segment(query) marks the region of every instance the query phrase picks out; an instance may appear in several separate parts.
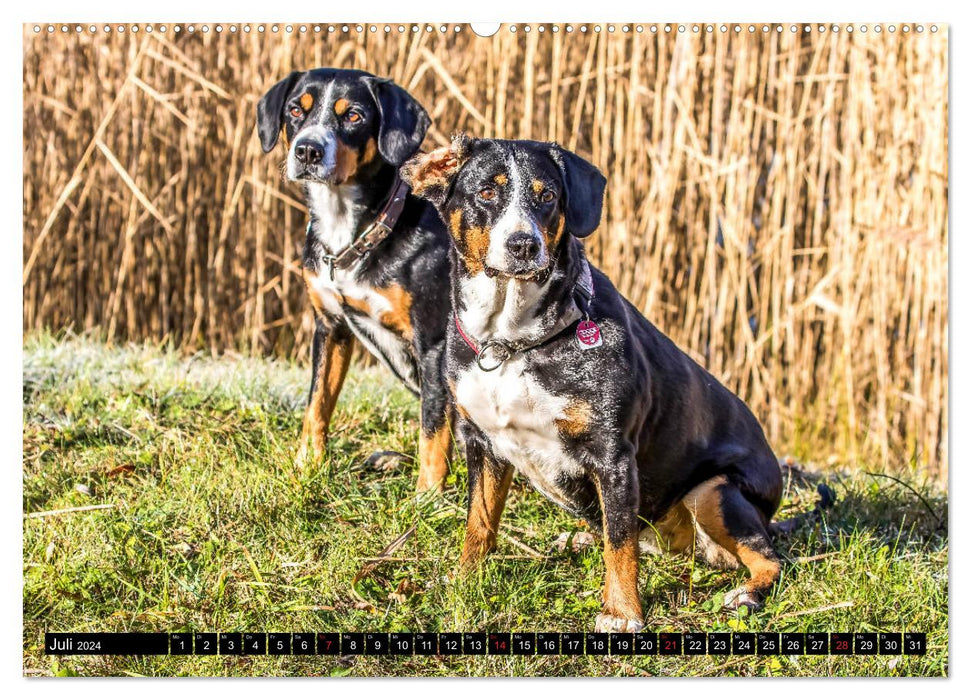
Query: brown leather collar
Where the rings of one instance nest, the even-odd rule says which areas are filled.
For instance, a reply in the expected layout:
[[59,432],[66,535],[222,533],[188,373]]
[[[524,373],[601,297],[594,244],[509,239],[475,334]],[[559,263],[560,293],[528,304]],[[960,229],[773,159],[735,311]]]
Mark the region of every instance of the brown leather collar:
[[325,255],[323,259],[328,268],[330,279],[334,280],[334,269],[347,270],[366,257],[371,251],[375,247],[387,238],[392,232],[403,210],[410,188],[400,177],[396,176],[395,183],[389,198],[382,208],[375,220],[358,235],[349,245],[332,255]]

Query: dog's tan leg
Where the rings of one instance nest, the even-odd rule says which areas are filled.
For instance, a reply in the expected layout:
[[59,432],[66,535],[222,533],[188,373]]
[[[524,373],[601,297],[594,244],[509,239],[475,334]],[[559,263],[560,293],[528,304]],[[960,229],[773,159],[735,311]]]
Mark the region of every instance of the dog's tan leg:
[[597,617],[595,630],[599,632],[634,632],[643,628],[643,616],[638,588],[639,543],[638,508],[639,498],[636,475],[636,466],[631,458],[606,475],[598,476],[597,483],[603,515],[605,578],[602,612]]
[[353,336],[349,329],[342,324],[327,328],[322,320],[318,319],[313,342],[313,370],[310,396],[303,424],[298,461],[304,461],[312,453],[319,456],[325,452],[331,418],[349,367],[353,350]]
[[452,426],[453,422],[450,409],[438,427],[427,431],[423,425],[419,439],[419,471],[416,489],[419,493],[433,489],[441,489],[449,472],[449,466],[451,459],[453,442],[452,435]]
[[697,487],[686,496],[683,503],[693,514],[699,528],[718,548],[702,554],[709,562],[729,568],[739,562],[748,569],[751,578],[742,586],[726,594],[725,606],[732,609],[745,606],[755,609],[761,607],[763,597],[779,578],[781,571],[780,559],[771,543],[763,516],[757,508],[745,498],[741,491],[724,477],[716,477]]
[[637,631],[643,627],[643,617],[638,588],[638,561],[639,549],[637,532],[618,543],[613,542],[609,536],[605,538],[604,557],[606,570],[605,583],[603,591],[603,608],[596,622],[596,631],[630,632]]
[[465,542],[460,561],[460,569],[467,570],[477,565],[487,553],[494,548],[500,520],[513,476],[513,470],[510,466],[497,463],[486,457],[480,445],[472,441],[466,441],[466,448],[469,471],[469,503]]

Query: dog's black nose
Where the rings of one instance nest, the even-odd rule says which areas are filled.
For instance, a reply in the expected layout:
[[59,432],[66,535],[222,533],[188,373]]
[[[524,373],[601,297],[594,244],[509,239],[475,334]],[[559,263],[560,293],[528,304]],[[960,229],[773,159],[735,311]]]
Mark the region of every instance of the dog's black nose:
[[304,140],[297,144],[294,151],[296,159],[301,163],[308,165],[314,165],[319,163],[323,160],[324,150],[324,145],[308,140]]
[[526,232],[518,232],[509,236],[506,242],[506,246],[509,253],[513,258],[523,261],[533,261],[539,252],[540,242],[534,234]]

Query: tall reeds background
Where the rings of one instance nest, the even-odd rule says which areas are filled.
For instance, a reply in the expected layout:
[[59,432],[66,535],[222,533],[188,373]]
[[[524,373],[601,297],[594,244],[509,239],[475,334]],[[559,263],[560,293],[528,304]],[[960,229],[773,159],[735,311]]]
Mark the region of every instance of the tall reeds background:
[[299,191],[280,179],[281,150],[264,156],[255,133],[255,106],[263,92],[289,71],[325,65],[360,68],[393,78],[423,102],[435,122],[425,147],[445,143],[450,133],[555,140],[597,163],[610,180],[604,223],[587,246],[594,260],[653,322],[753,406],[778,451],[946,478],[948,461],[947,348],[947,31],[909,25],[883,29],[755,26],[643,30],[630,25],[501,29],[493,38],[477,38],[466,26],[363,26],[267,30],[160,28],[90,33],[24,29],[24,328],[97,329],[110,340],[166,340],[181,349],[307,357],[312,319],[298,269],[306,214]]

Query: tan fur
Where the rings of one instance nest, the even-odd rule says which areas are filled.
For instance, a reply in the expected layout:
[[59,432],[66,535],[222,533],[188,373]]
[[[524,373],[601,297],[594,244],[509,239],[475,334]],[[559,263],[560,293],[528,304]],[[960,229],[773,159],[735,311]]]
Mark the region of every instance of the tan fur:
[[749,570],[751,577],[744,587],[752,593],[760,593],[771,587],[778,578],[781,568],[779,563],[750,548],[732,536],[723,519],[719,489],[728,482],[725,476],[718,476],[703,483],[693,489],[661,519],[657,521],[641,535],[641,545],[654,552],[672,551],[688,553],[694,552],[697,558],[717,568],[734,569],[744,566]]
[[693,490],[684,500],[685,505],[692,511],[699,530],[705,533],[712,542],[703,553],[706,559],[716,565],[722,562],[729,564],[724,568],[736,568],[741,564],[748,569],[751,577],[744,587],[752,593],[760,593],[772,586],[781,572],[781,564],[752,549],[732,536],[724,520],[720,503],[720,495],[717,488],[728,481],[722,476],[708,481]]
[[313,96],[309,93],[305,93],[300,97],[299,101],[302,108],[306,113],[311,110],[313,106],[314,102]]
[[463,231],[463,236],[465,245],[464,256],[469,273],[475,275],[484,268],[484,263],[489,250],[491,230],[486,227],[471,227]]
[[483,270],[484,262],[489,246],[489,230],[482,227],[476,227],[464,228],[462,218],[463,214],[461,208],[452,211],[449,217],[449,229],[458,246],[470,274],[477,274]]
[[549,228],[543,229],[541,231],[547,250],[555,250],[562,237],[565,227],[565,218],[560,214]]
[[501,173],[494,176],[494,180],[498,185],[503,186],[508,183],[508,175]]
[[357,172],[359,165],[359,153],[354,149],[347,147],[342,141],[338,140],[337,150],[336,165],[334,177],[335,182],[339,184],[346,182],[352,178]]
[[411,187],[414,194],[420,196],[432,187],[447,187],[449,181],[465,161],[465,148],[468,140],[465,135],[460,134],[453,137],[451,144],[416,156],[404,164],[400,170],[400,175]]
[[331,418],[349,366],[353,349],[353,339],[340,343],[336,342],[331,334],[324,345],[321,363],[318,369],[317,382],[306,411],[303,426],[301,440],[301,451],[311,447],[317,455],[322,454],[325,449]]
[[[495,467],[487,462],[470,498],[465,541],[460,561],[460,568],[467,569],[478,564],[485,555],[494,548],[500,520],[514,472],[511,468]],[[498,477],[493,469],[502,469],[501,473]]]
[[[325,300],[320,294],[319,289],[319,285],[315,283],[318,274],[303,267],[302,273],[312,305],[321,315],[326,307]],[[337,294],[327,291],[323,292],[330,295],[333,301],[339,304],[343,302],[343,298],[340,298]]]
[[367,300],[354,297],[345,296],[342,298],[343,304],[367,316],[372,316],[372,311],[370,305]]
[[452,451],[451,418],[447,416],[444,424],[439,430],[427,435],[422,431],[419,438],[419,472],[416,490],[420,492],[432,489],[441,489],[448,474]]
[[638,561],[639,549],[636,534],[616,548],[612,545],[609,538],[604,539],[604,556],[606,572],[603,594],[603,612],[607,615],[630,620],[642,620],[642,612],[638,590]]
[[360,161],[362,165],[370,163],[374,160],[378,153],[378,146],[376,141],[374,138],[370,138],[365,145]]
[[379,319],[381,324],[405,338],[411,340],[415,334],[412,326],[410,313],[412,302],[412,296],[399,285],[391,285],[385,288],[375,289],[377,293],[386,298],[391,306],[391,310],[383,312]]
[[569,404],[564,412],[562,417],[554,419],[555,425],[561,434],[570,437],[577,437],[588,431],[590,425],[592,414],[591,406],[588,402],[581,400],[575,400]]
[[342,116],[349,109],[350,103],[346,98],[340,98],[334,102],[334,111],[337,116]]
[[749,548],[742,543],[738,543],[735,553],[750,573],[750,578],[745,587],[752,593],[761,594],[771,588],[779,578],[781,571],[781,564],[765,557],[760,553]]

